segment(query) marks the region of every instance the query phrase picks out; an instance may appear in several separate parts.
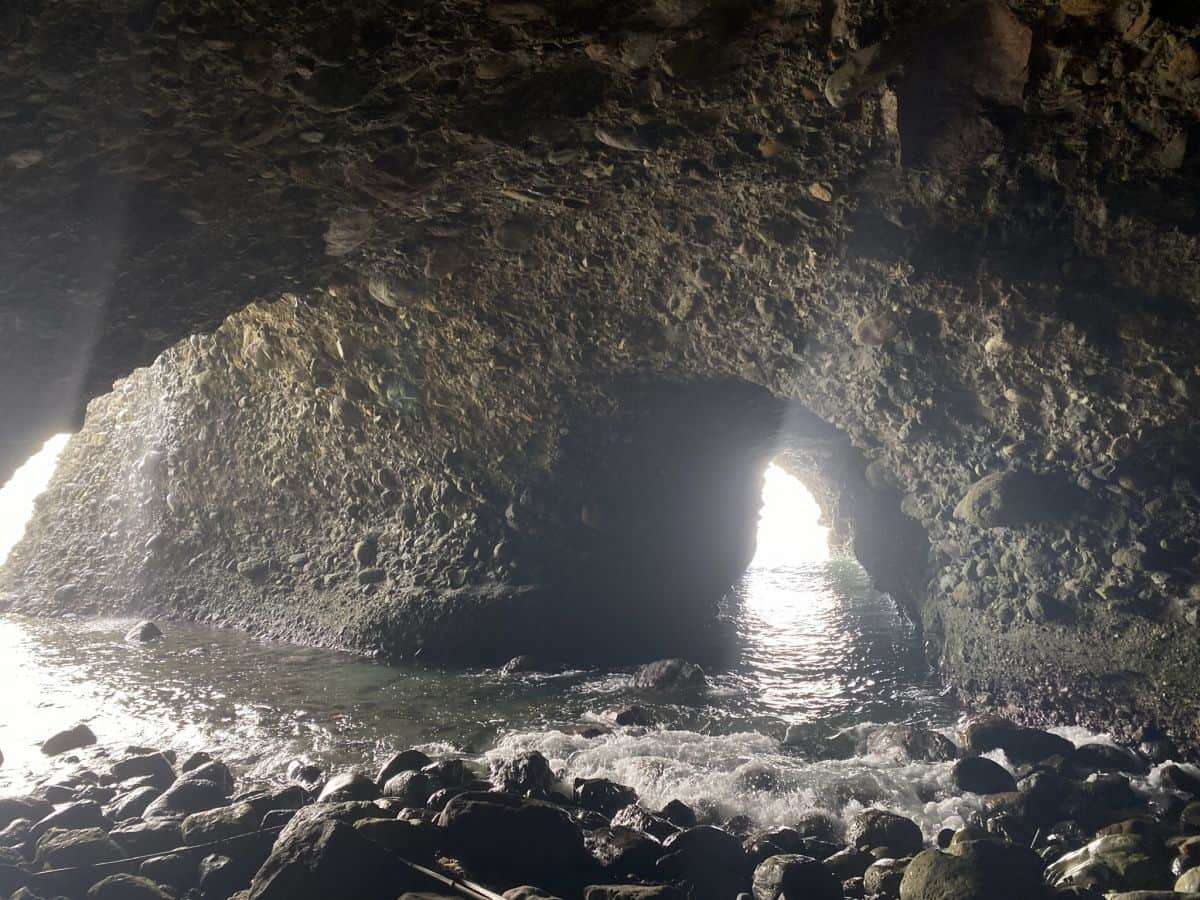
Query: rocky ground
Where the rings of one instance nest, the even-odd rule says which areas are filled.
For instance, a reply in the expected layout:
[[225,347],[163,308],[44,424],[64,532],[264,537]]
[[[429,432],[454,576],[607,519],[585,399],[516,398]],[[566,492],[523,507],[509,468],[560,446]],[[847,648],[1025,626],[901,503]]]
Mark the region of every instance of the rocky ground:
[[[338,897],[421,900],[443,897],[616,900],[840,900],[845,897],[878,900],[1086,900],[1160,900],[1200,896],[1200,776],[1195,768],[1167,762],[1178,751],[1163,739],[1128,748],[1107,744],[1082,744],[990,715],[966,720],[955,741],[915,726],[889,726],[872,736],[869,750],[910,760],[953,761],[953,790],[983,796],[982,811],[962,828],[925,836],[913,821],[881,808],[867,809],[847,823],[817,809],[789,826],[764,829],[745,815],[725,820],[715,806],[693,808],[674,800],[661,809],[645,808],[632,789],[600,777],[564,782],[542,755],[531,751],[480,773],[454,756],[435,759],[416,749],[395,754],[374,776],[355,770],[328,774],[297,760],[272,783],[248,784],[208,752],[179,759],[170,751],[97,745],[97,735],[82,725],[46,739],[42,751],[61,760],[57,772],[25,796],[0,798],[0,893],[21,900],[62,897],[96,900],[299,900]],[[678,661],[663,661],[638,675],[650,687],[684,689],[693,670]],[[1129,781],[1154,767],[1159,790],[1151,800]]]
[[[879,584],[893,590],[923,627],[931,661],[976,705],[1194,744],[1199,740],[1197,412],[1200,273],[1200,21],[1194,4],[1172,0],[942,3],[930,0],[440,3],[110,2],[10,3],[0,19],[0,250],[4,271],[0,366],[3,471],[97,397],[0,588],[15,608],[51,613],[123,607],[235,624],[256,632],[392,655],[507,656],[536,635],[610,650],[693,627],[711,607],[707,597],[626,629],[603,626],[656,605],[629,601],[615,576],[664,572],[664,597],[689,594],[688,567],[702,560],[709,589],[742,558],[753,467],[774,452],[794,450]],[[689,426],[664,438],[652,393],[683,384],[698,397]],[[851,450],[833,457],[811,452],[813,418]],[[646,539],[663,521],[696,529],[673,549]],[[757,397],[781,404],[775,437],[764,442]],[[728,467],[671,465],[694,455]],[[111,380],[162,355],[106,393]]]

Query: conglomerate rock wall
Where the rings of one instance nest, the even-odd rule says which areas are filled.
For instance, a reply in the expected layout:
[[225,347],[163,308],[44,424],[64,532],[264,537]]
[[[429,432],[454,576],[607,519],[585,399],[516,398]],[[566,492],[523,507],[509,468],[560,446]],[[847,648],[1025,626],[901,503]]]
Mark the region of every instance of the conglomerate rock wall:
[[[809,477],[877,580],[911,609],[944,675],[978,702],[1131,730],[1155,724],[1190,742],[1198,732],[1197,302],[1200,298],[1200,23],[1191,5],[1171,2],[788,2],[313,5],[271,15],[270,4],[154,4],[153,14],[68,19],[64,3],[6,19],[3,246],[19,279],[6,313],[23,352],[0,360],[5,409],[61,404],[55,375],[71,356],[79,309],[92,310],[65,261],[92,221],[81,188],[120,181],[171,228],[140,226],[138,250],[120,256],[82,397],[94,396],[121,360],[130,366],[258,298],[214,331],[187,339],[98,399],[2,577],[13,606],[48,611],[137,606],[388,654],[475,655],[588,642],[590,627],[661,608],[626,628],[652,647],[707,615],[713,588],[746,558],[757,471],[776,452]],[[155,276],[188,262],[179,315]],[[639,594],[656,554],[670,580]],[[656,539],[662,521],[688,524],[681,543]],[[28,446],[33,428],[20,416],[5,446]],[[119,341],[155,315],[134,353]]]

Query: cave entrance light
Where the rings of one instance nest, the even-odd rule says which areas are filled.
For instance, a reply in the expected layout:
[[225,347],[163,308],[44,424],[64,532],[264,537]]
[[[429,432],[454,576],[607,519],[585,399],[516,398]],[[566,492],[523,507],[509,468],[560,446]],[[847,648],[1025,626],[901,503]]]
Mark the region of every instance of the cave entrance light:
[[23,536],[27,523],[32,516],[35,498],[46,489],[55,470],[59,456],[71,435],[66,433],[60,433],[47,440],[43,447],[21,466],[0,490],[0,564],[3,564],[11,550]]
[[807,566],[830,561],[829,529],[820,524],[820,509],[811,492],[797,479],[772,462],[765,470],[762,496],[763,502],[758,525],[756,553],[750,569],[777,569]]

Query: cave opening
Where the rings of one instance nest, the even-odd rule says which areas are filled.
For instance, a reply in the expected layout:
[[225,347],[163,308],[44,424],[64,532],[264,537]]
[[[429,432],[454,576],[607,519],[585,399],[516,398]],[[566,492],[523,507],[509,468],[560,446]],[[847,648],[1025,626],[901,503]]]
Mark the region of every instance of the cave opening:
[[59,457],[71,435],[67,433],[59,433],[48,439],[12,476],[0,489],[0,564],[4,563],[13,547],[19,542],[32,515],[36,499],[47,487],[55,471]]

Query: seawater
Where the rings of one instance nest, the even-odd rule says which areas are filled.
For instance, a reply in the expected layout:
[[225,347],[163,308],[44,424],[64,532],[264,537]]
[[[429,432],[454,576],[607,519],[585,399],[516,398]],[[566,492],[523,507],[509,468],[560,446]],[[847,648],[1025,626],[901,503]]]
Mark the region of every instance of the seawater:
[[[867,575],[851,560],[836,560],[812,565],[750,569],[721,605],[730,645],[722,662],[709,670],[710,690],[692,703],[648,697],[633,690],[631,670],[586,669],[505,677],[495,670],[388,666],[337,652],[253,640],[238,632],[164,622],[165,639],[142,645],[124,641],[129,620],[0,618],[0,794],[25,792],[60,766],[42,756],[37,745],[54,732],[83,720],[98,734],[99,745],[78,754],[86,766],[131,746],[213,751],[247,779],[279,779],[293,758],[335,769],[357,766],[370,770],[395,750],[412,746],[476,761],[482,769],[527,749],[541,750],[565,778],[603,775],[634,787],[651,808],[675,798],[713,810],[719,816],[746,814],[762,825],[786,824],[818,808],[846,818],[868,806],[884,806],[916,819],[928,833],[958,824],[979,805],[979,797],[956,795],[950,780],[951,764],[906,762],[890,751],[865,754],[866,738],[878,725],[906,721],[950,731],[960,714],[925,667],[915,631],[890,598],[871,589]],[[597,737],[583,737],[582,727],[609,722],[605,711],[633,701],[648,707],[659,723],[653,728],[615,728]],[[794,747],[780,743],[790,725]]]

